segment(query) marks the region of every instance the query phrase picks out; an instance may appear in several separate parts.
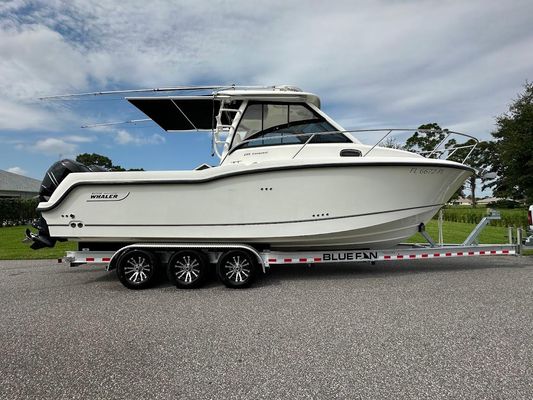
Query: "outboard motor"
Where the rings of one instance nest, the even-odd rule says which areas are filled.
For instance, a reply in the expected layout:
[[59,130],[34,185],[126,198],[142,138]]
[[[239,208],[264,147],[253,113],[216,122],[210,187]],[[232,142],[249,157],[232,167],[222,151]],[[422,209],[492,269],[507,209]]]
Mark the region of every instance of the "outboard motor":
[[91,170],[83,164],[73,160],[68,159],[64,159],[53,164],[47,171],[43,179],[39,193],[39,200],[42,202],[47,202],[60,183],[66,176],[72,172],[90,172]]
[[[107,170],[99,166],[88,166],[76,161],[68,159],[64,159],[53,164],[47,171],[42,181],[39,193],[39,202],[47,202],[55,190],[64,179],[68,175],[73,172],[102,172]],[[49,229],[45,219],[41,216],[32,226],[38,230],[38,235],[34,234],[28,228],[26,231],[26,237],[32,241],[31,248],[35,250],[40,248],[49,247],[53,247],[58,239],[50,237]]]

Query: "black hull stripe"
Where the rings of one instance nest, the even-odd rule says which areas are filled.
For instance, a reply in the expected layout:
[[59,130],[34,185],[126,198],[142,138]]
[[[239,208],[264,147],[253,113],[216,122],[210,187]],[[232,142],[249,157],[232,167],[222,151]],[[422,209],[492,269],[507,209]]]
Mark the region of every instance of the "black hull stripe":
[[199,184],[236,176],[252,174],[268,173],[274,171],[281,171],[301,169],[328,168],[374,167],[378,166],[409,167],[422,167],[445,168],[464,170],[473,173],[476,171],[472,168],[464,165],[460,165],[441,163],[410,163],[386,162],[360,162],[358,163],[341,163],[316,164],[272,167],[256,170],[252,170],[236,171],[202,179],[190,180],[166,180],[162,181],[146,180],[122,181],[90,181],[76,182],[67,189],[55,203],[47,207],[37,208],[38,211],[48,211],[57,207],[72,190],[79,186],[135,185],[156,185],[179,184]]
[[[270,225],[287,224],[307,222],[315,222],[359,217],[382,214],[419,209],[434,207],[440,207],[445,204],[431,204],[433,205],[420,206],[405,208],[367,213],[333,217],[298,220],[285,221],[267,222],[234,223],[216,224],[85,224],[86,227],[148,227],[152,226],[157,227],[204,227],[227,226],[242,226],[265,225]],[[49,224],[48,226],[68,227],[70,224]]]

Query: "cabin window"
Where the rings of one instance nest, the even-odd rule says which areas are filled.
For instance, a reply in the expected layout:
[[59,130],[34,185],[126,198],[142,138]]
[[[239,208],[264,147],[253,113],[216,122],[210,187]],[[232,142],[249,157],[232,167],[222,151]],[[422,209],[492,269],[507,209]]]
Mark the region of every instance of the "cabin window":
[[253,103],[248,105],[236,131],[231,148],[244,148],[264,146],[296,144],[304,144],[312,136],[310,143],[350,143],[351,141],[323,118],[304,104],[260,103]]
[[246,109],[240,122],[233,139],[233,146],[239,145],[246,138],[251,136],[262,130],[262,104],[250,104]]

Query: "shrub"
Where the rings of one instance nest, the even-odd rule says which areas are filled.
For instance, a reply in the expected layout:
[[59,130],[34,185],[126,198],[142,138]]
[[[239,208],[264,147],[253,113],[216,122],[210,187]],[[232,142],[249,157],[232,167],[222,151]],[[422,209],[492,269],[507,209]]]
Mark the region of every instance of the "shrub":
[[36,210],[38,203],[38,199],[31,199],[10,198],[6,199],[0,199],[0,226],[11,226],[28,224],[35,219],[38,218],[38,214]]
[[488,203],[487,207],[489,207],[499,209],[513,209],[522,207],[522,206],[519,202],[511,200],[499,200],[497,201]]
[[[488,214],[488,208],[455,207],[445,207],[443,217],[445,221],[468,223],[475,224],[479,223],[482,218]],[[527,226],[527,210],[522,208],[523,209],[502,209],[498,210],[502,219],[498,220],[494,220],[490,222],[490,225],[504,227],[512,226],[517,227],[523,227]],[[434,217],[438,219],[438,214]]]

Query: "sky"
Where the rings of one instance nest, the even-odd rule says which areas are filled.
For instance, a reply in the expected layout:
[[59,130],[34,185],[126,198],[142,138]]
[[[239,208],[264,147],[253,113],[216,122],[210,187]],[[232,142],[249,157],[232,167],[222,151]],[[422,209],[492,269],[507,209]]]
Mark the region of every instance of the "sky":
[[415,127],[433,121],[443,127],[487,139],[495,128],[495,117],[505,112],[526,81],[533,81],[533,4],[530,0],[410,1],[310,1],[178,1],[48,0],[44,1],[0,0],[0,168],[40,179],[52,162],[86,152],[106,155],[122,167],[155,170],[191,169],[204,162],[214,165],[219,161],[212,157],[209,133],[167,133],[152,122],[93,129],[80,128],[84,124],[145,118],[143,114],[119,96],[78,98],[72,101],[41,101],[41,96],[92,91],[194,85],[294,85],[321,96],[323,110],[347,129],[395,127]]

